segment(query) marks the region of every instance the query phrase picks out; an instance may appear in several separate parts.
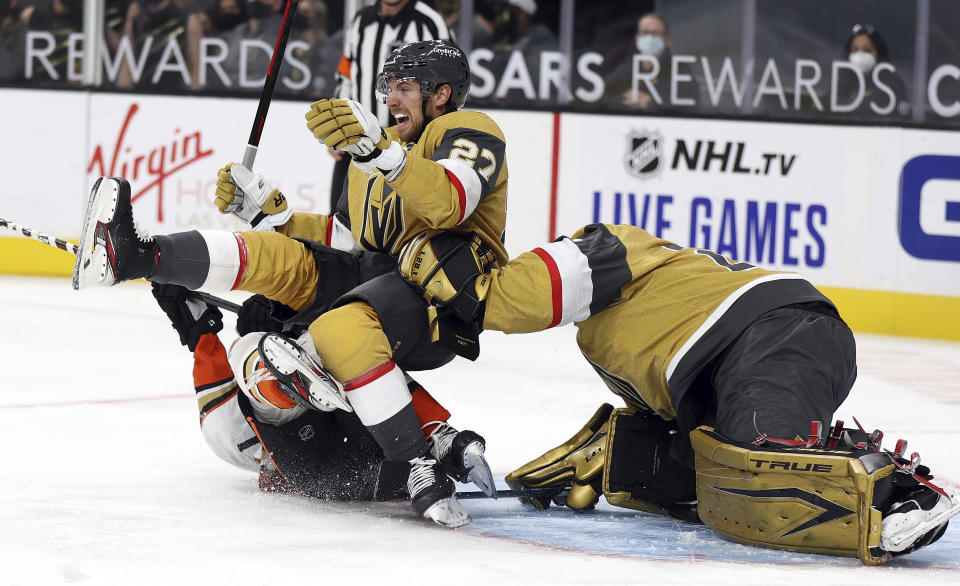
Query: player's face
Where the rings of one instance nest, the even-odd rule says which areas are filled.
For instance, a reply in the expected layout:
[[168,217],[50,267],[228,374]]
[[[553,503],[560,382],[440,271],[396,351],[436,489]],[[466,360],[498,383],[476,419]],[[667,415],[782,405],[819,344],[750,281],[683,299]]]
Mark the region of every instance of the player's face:
[[401,140],[408,141],[419,135],[425,123],[423,112],[422,99],[419,82],[411,79],[397,79],[389,82],[389,93],[386,100],[386,104],[397,123],[396,127]]

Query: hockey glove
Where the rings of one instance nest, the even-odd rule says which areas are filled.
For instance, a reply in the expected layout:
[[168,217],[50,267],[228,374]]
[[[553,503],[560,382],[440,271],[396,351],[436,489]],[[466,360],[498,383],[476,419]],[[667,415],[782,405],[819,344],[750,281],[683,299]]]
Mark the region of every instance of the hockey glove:
[[[604,403],[589,421],[569,440],[507,475],[505,480],[513,490],[527,489],[556,488],[558,493],[551,499],[558,504],[564,504],[576,510],[588,510],[596,504],[602,491],[602,477],[606,453],[606,438],[613,406]],[[550,506],[551,497],[529,497],[529,502],[542,511]],[[570,489],[564,501],[561,491]]]
[[287,222],[292,217],[292,212],[285,197],[275,186],[265,181],[262,175],[253,172],[239,164],[229,163],[218,171],[215,204],[222,214],[232,213],[247,222],[256,230],[270,230]]
[[283,323],[274,317],[274,306],[271,300],[261,295],[253,295],[244,301],[237,315],[236,331],[241,336],[251,332],[273,332],[278,333],[282,332]]
[[191,352],[195,351],[197,345],[202,335],[209,333],[218,333],[222,328],[222,314],[216,307],[210,306],[194,297],[192,292],[184,287],[177,285],[152,283],[152,292],[155,298],[172,323],[172,327],[178,332],[181,344],[187,346]]
[[402,169],[406,159],[406,153],[399,143],[390,140],[381,128],[376,116],[354,101],[338,99],[324,99],[313,103],[306,115],[307,125],[315,137],[331,149],[348,151],[352,156],[354,165],[364,172],[370,174],[380,171],[389,182],[396,178]]

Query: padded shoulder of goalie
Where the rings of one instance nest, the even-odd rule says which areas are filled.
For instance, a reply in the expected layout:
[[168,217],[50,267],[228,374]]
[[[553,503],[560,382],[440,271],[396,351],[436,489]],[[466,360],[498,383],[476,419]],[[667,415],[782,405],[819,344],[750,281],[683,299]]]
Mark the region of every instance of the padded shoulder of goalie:
[[695,472],[670,455],[673,443],[684,440],[675,423],[666,421],[650,412],[633,408],[616,409],[610,417],[609,434],[607,440],[607,454],[603,477],[603,493],[608,502],[614,505],[661,514],[668,514],[689,521],[698,521],[692,505],[680,504],[696,500]]
[[310,410],[293,420],[278,426],[260,422],[255,419],[248,399],[241,393],[237,396],[241,410],[256,433],[281,473],[304,495],[327,500],[373,500],[379,479],[382,450],[354,415],[343,411],[323,412]]
[[742,543],[780,549],[860,558],[865,563],[874,565],[885,563],[891,556],[879,549],[883,503],[887,501],[894,479],[895,465],[889,455],[871,450],[809,447],[757,446],[735,442],[724,437],[710,427],[702,426],[690,432],[690,440],[696,455],[696,478],[699,515],[703,522],[726,537]]
[[464,322],[473,323],[482,319],[483,304],[490,286],[489,271],[497,257],[482,241],[476,233],[429,230],[419,234],[405,245],[399,255],[400,274],[432,305],[447,309]]

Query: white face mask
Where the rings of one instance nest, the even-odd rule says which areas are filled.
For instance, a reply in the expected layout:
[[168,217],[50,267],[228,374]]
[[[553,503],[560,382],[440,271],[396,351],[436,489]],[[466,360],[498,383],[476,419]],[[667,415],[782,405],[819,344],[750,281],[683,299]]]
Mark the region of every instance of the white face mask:
[[636,38],[636,45],[637,49],[641,54],[655,56],[659,56],[663,51],[665,44],[663,38],[653,35],[643,35]]
[[849,54],[849,61],[852,65],[865,74],[869,73],[873,69],[876,64],[876,59],[873,54],[865,51],[856,51]]

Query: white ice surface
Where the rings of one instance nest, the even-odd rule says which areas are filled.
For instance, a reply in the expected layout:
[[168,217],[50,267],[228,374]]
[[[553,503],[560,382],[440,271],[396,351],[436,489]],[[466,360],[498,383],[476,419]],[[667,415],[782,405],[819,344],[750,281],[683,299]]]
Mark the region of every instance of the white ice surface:
[[[401,504],[337,504],[261,494],[253,477],[220,461],[206,448],[200,435],[191,377],[191,359],[142,282],[73,292],[67,279],[0,277],[0,437],[4,438],[0,492],[0,584],[342,584],[530,584],[638,583],[801,584],[960,583],[960,530],[955,523],[939,543],[880,568],[867,568],[855,560],[760,550],[723,541],[707,529],[605,506],[593,514],[577,515],[569,511],[530,513],[515,502],[464,501],[476,523],[461,530],[446,530],[420,521]],[[487,439],[489,460],[498,477],[573,434],[603,401],[617,403],[578,353],[571,326],[540,334],[517,336],[484,333],[482,358],[475,363],[460,361],[417,377],[453,414],[452,424],[481,432]],[[869,429],[884,429],[887,445],[904,436],[943,483],[960,484],[960,344],[858,334],[860,379],[838,415],[851,424],[853,414]]]

